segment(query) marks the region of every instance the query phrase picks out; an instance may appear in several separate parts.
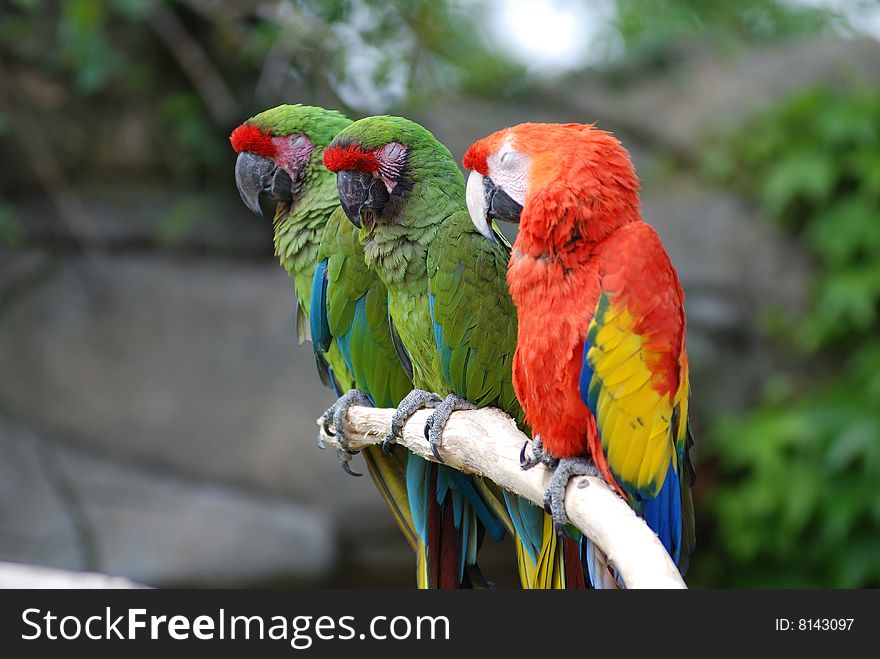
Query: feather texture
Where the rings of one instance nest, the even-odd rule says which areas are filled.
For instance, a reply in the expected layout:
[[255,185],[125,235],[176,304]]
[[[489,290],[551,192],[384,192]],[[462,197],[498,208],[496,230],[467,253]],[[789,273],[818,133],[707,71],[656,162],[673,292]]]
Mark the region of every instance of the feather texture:
[[[610,133],[580,124],[521,124],[484,138],[470,148],[464,162],[487,178],[492,176],[500,148],[516,151],[528,166],[528,184],[507,280],[519,315],[519,341],[513,364],[513,384],[525,411],[525,421],[541,435],[545,448],[556,457],[592,456],[604,478],[622,494],[655,531],[684,571],[693,543],[692,467],[689,454],[692,442],[688,432],[689,381],[685,337],[684,295],[675,271],[656,233],[640,219],[637,180],[628,154]],[[613,584],[615,576],[589,542],[582,546],[594,585]]]

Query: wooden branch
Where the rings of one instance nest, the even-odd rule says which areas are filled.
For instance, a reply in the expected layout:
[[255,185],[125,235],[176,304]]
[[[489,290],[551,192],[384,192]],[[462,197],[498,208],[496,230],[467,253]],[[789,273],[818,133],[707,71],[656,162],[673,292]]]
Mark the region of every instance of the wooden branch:
[[[597,546],[617,569],[628,588],[686,588],[676,567],[656,535],[602,479],[578,476],[570,481],[566,493],[565,508],[571,522]],[[440,451],[447,464],[463,472],[480,475],[541,506],[552,472],[542,464],[524,472],[519,465],[520,450],[528,438],[520,432],[511,418],[495,408],[453,413],[446,426]],[[351,407],[348,412],[345,428],[353,450],[380,443],[390,427],[393,410],[361,407]],[[420,411],[409,420],[398,443],[428,460],[434,460],[423,430],[429,411]],[[328,446],[339,447],[338,443],[321,430],[321,437]]]

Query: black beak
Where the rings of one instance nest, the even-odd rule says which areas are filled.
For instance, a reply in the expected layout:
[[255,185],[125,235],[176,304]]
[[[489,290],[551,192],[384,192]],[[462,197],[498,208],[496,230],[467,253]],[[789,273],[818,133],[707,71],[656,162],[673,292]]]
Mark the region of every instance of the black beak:
[[[337,173],[337,187],[341,205],[347,217],[358,228],[362,228],[362,219],[368,219],[368,222],[374,223],[376,216],[380,214],[391,198],[382,180],[373,176],[370,172],[364,172],[352,170],[344,170]],[[368,225],[368,229],[373,227]]]
[[490,219],[495,219],[512,223],[520,223],[520,215],[524,207],[509,196],[503,189],[499,187],[487,176],[483,180],[485,194],[487,207],[487,214]]
[[238,190],[243,201],[248,208],[258,215],[262,215],[260,201],[261,197],[277,202],[293,203],[292,182],[289,175],[271,160],[248,152],[241,152],[238,156],[235,168],[235,177]]

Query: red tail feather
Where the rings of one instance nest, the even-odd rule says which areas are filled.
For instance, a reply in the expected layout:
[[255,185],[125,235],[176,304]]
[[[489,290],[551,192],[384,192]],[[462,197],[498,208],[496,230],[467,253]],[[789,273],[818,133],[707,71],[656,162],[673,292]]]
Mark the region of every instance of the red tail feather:
[[565,572],[566,589],[571,590],[580,590],[587,589],[587,581],[580,555],[579,544],[567,536],[562,539],[563,545],[563,553]]
[[455,528],[453,506],[447,501],[443,511],[443,520],[440,553],[439,578],[439,587],[443,589],[454,589],[460,587],[459,561],[460,544],[458,530]]
[[459,535],[454,523],[454,513],[452,504],[448,501],[441,507],[438,503],[436,497],[438,473],[438,465],[432,464],[429,468],[428,535],[427,541],[428,555],[429,583],[432,588],[451,589],[461,588],[459,570],[461,549]]

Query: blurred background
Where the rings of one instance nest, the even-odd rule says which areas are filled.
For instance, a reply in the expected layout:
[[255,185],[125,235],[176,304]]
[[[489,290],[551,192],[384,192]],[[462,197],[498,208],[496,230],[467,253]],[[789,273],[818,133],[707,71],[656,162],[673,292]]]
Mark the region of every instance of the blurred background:
[[[410,586],[414,561],[369,480],[345,477],[332,454],[317,451],[315,419],[333,399],[319,384],[308,347],[295,345],[292,286],[272,256],[271,225],[248,213],[236,195],[228,133],[247,116],[286,101],[337,107],[355,117],[384,112],[404,114],[428,126],[460,158],[473,139],[523,120],[594,122],[615,132],[631,151],[643,183],[644,217],[658,229],[682,278],[686,294],[698,465],[698,544],[688,581],[691,587],[880,587],[880,134],[880,2],[745,0],[724,3],[695,0],[354,0],[300,1],[0,0],[0,559],[101,571],[159,586],[333,585]],[[489,549],[485,571],[501,585],[513,583],[511,547]]]

